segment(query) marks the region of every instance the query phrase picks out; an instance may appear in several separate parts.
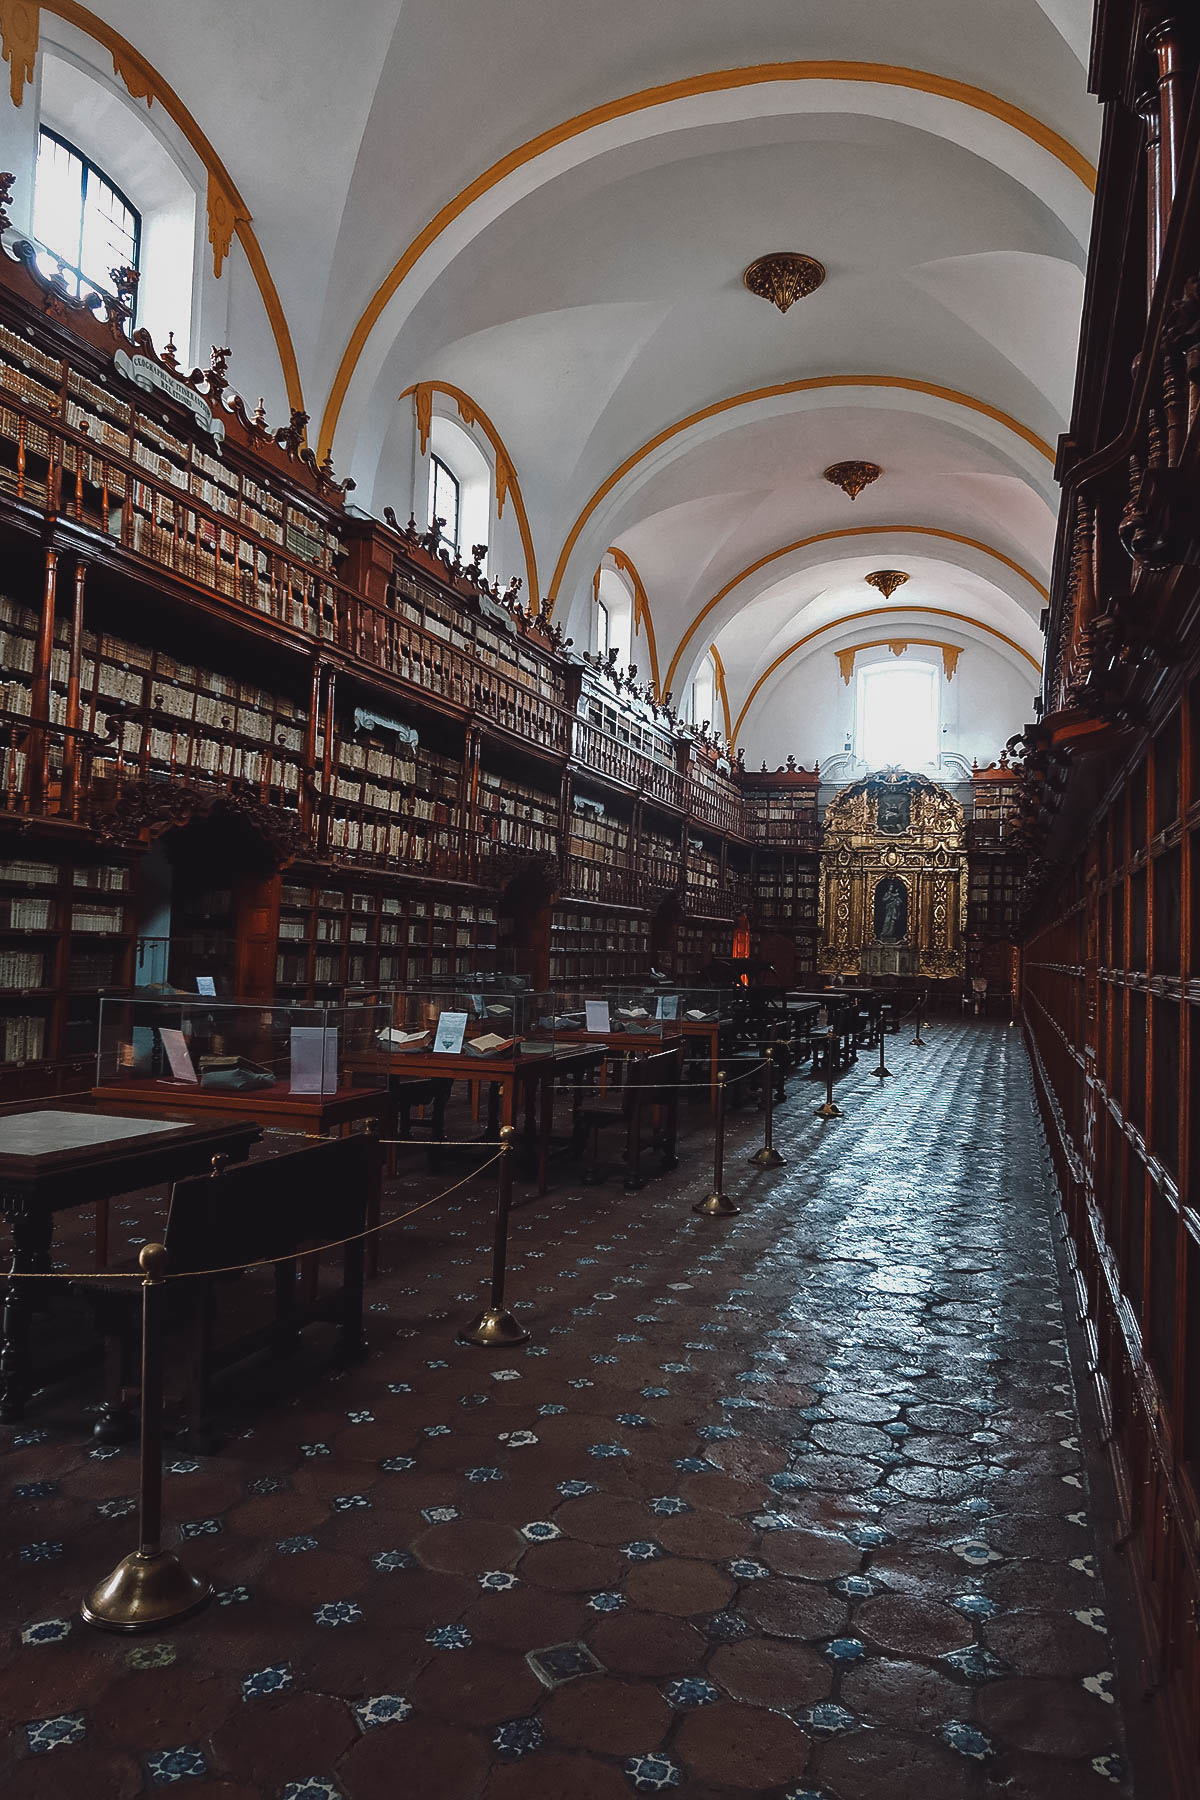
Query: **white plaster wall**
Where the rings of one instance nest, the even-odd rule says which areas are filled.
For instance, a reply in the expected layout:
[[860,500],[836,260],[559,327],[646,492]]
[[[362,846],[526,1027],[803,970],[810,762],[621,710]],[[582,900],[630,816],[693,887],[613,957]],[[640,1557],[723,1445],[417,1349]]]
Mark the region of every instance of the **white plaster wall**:
[[[783,670],[764,687],[745,721],[739,739],[748,769],[757,770],[764,759],[772,770],[792,755],[804,767],[811,768],[816,759],[823,763],[853,744],[856,683],[844,684],[833,648],[823,648]],[[939,675],[942,723],[941,749],[984,763],[994,760],[1007,739],[1031,718],[1036,679],[1033,669],[975,642],[965,642],[955,676],[949,683]],[[861,652],[855,668],[877,660],[892,661],[887,649]],[[912,658],[940,663],[940,652],[914,647]]]

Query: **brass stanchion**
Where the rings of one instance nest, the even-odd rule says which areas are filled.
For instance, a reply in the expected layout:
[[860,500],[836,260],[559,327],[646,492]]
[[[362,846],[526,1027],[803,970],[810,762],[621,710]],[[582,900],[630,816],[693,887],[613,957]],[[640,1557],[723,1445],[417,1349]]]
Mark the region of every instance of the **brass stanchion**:
[[773,1048],[769,1046],[765,1049],[766,1073],[765,1132],[763,1146],[747,1159],[750,1165],[765,1169],[774,1169],[785,1165],[786,1159],[773,1145],[773,1117],[775,1097],[775,1072],[773,1062]]
[[892,1078],[892,1072],[887,1069],[885,1061],[885,1035],[881,1013],[879,1024],[879,1059],[877,1068],[872,1073],[879,1079]]
[[833,1097],[834,1079],[834,1061],[836,1038],[836,1032],[830,1027],[826,1042],[826,1064],[825,1068],[826,1086],[826,1096],[824,1104],[816,1109],[816,1116],[826,1119],[841,1118],[843,1114],[836,1104]]
[[922,1013],[925,996],[923,989],[918,995],[916,1006],[916,1024],[914,1037],[911,1041],[916,1047],[924,1047],[925,1041],[921,1036],[921,1027]]
[[693,1206],[693,1211],[704,1216],[726,1216],[737,1214],[740,1210],[723,1190],[724,1143],[727,1094],[727,1074],[722,1070],[717,1076],[717,1105],[715,1130],[713,1189],[707,1197]]
[[489,1348],[513,1347],[528,1341],[529,1333],[522,1328],[504,1304],[508,1222],[512,1198],[516,1131],[511,1125],[500,1129],[500,1165],[495,1227],[491,1292],[489,1304],[471,1325],[458,1333],[458,1342]]
[[139,1264],[144,1273],[142,1329],[139,1549],[121,1560],[112,1573],[86,1596],[80,1610],[87,1623],[113,1631],[131,1633],[164,1628],[200,1611],[212,1597],[212,1583],[189,1573],[175,1554],[162,1548],[162,1403],[161,1310],[166,1278],[167,1252],[162,1244],[148,1244],[140,1251]]

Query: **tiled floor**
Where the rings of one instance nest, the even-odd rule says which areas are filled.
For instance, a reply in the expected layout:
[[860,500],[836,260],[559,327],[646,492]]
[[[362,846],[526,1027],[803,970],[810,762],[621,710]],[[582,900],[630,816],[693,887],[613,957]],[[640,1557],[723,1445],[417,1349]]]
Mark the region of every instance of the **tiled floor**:
[[[823,1125],[810,1084],[793,1081],[776,1133],[789,1167],[762,1175],[745,1166],[762,1120],[749,1113],[732,1127],[728,1185],[745,1207],[734,1220],[694,1218],[689,1204],[708,1189],[702,1109],[692,1111],[680,1173],[638,1194],[567,1185],[515,1213],[510,1292],[533,1343],[502,1356],[456,1346],[453,1331],[480,1305],[488,1266],[491,1185],[464,1189],[395,1235],[368,1311],[373,1354],[363,1366],[269,1407],[243,1395],[236,1436],[213,1458],[170,1453],[166,1502],[187,1559],[218,1582],[220,1603],[159,1639],[113,1639],[78,1623],[78,1596],[132,1544],[133,1454],[89,1452],[78,1411],[10,1430],[3,1464],[6,1644],[0,1679],[0,1790],[7,1800],[121,1800],[177,1781],[190,1796],[300,1800],[592,1800],[672,1790],[696,1800],[749,1793],[798,1800],[1117,1800],[1129,1789],[1052,1238],[1052,1198],[1019,1037],[1002,1026],[937,1023],[924,1051],[888,1040],[893,1082],[875,1082],[868,1057],[838,1086],[845,1119]],[[122,1214],[130,1238],[151,1228],[132,1206]]]

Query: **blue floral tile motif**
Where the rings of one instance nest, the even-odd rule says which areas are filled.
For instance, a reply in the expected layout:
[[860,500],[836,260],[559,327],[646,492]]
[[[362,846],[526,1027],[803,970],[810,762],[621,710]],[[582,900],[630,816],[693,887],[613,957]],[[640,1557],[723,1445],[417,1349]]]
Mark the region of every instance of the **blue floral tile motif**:
[[666,1684],[662,1691],[669,1704],[678,1707],[696,1707],[714,1703],[720,1698],[719,1690],[713,1682],[703,1677],[688,1677],[674,1680]]
[[181,1476],[197,1473],[201,1470],[201,1462],[196,1458],[180,1458],[165,1464],[165,1472],[172,1475]]
[[1082,1679],[1081,1684],[1085,1690],[1098,1699],[1110,1705],[1115,1705],[1115,1676],[1112,1670],[1103,1670]]
[[955,1673],[970,1681],[979,1682],[998,1679],[1011,1671],[1011,1666],[978,1644],[942,1655],[938,1659]]
[[824,1701],[792,1713],[792,1718],[816,1736],[830,1737],[860,1730],[862,1726],[856,1716],[838,1703],[831,1701]]
[[379,1572],[388,1573],[416,1566],[416,1557],[409,1551],[398,1548],[375,1553],[371,1559],[372,1567]]
[[590,1609],[600,1613],[609,1613],[621,1610],[626,1605],[626,1597],[618,1592],[612,1591],[601,1591],[590,1595],[587,1604]]
[[451,1506],[435,1506],[421,1509],[421,1517],[428,1525],[435,1525],[451,1523],[458,1519],[460,1515],[458,1508]]
[[328,1456],[332,1454],[330,1447],[327,1443],[320,1442],[302,1444],[299,1446],[300,1452],[305,1458],[312,1458]]
[[962,1502],[959,1510],[977,1517],[983,1517],[991,1515],[996,1509],[993,1502],[986,1497],[978,1496],[969,1498]]
[[478,1577],[480,1587],[488,1592],[503,1592],[508,1591],[520,1585],[519,1578],[514,1574],[508,1571],[495,1570],[485,1572]]
[[14,1502],[34,1502],[52,1497],[59,1490],[59,1485],[56,1481],[42,1480],[15,1485],[11,1492],[11,1497]]
[[641,1333],[617,1333],[615,1341],[619,1343],[628,1343],[645,1342],[645,1336]]
[[740,1382],[751,1384],[764,1384],[770,1382],[772,1376],[768,1372],[761,1370],[747,1370],[736,1374],[734,1378]]
[[599,1352],[592,1355],[590,1360],[595,1364],[607,1365],[616,1364],[619,1360],[618,1356],[614,1353],[609,1353]]
[[635,1412],[623,1412],[615,1415],[615,1422],[623,1426],[636,1429],[652,1428],[653,1421],[643,1414]]
[[344,1600],[322,1603],[314,1609],[313,1616],[314,1621],[318,1626],[334,1628],[351,1624],[363,1618],[362,1608],[355,1602]]
[[975,1727],[963,1721],[951,1720],[940,1726],[935,1734],[947,1747],[972,1760],[983,1762],[993,1754],[993,1747],[987,1737]]
[[430,1438],[435,1438],[450,1435],[451,1431],[449,1426],[443,1423],[441,1424],[434,1424],[423,1427],[423,1436]]
[[477,1466],[465,1471],[465,1479],[471,1484],[482,1484],[501,1481],[506,1479],[504,1471],[494,1466]]
[[35,1428],[15,1433],[11,1441],[14,1448],[26,1447],[47,1442],[49,1438],[49,1432],[43,1428]]
[[223,1534],[224,1526],[220,1518],[210,1516],[206,1518],[188,1521],[181,1524],[179,1528],[179,1535],[186,1539]]
[[659,1516],[675,1516],[689,1513],[692,1509],[688,1503],[678,1496],[671,1495],[653,1496],[647,1503],[648,1510],[653,1514]]
[[507,1721],[497,1726],[493,1732],[491,1742],[498,1755],[506,1759],[514,1760],[538,1750],[545,1740],[545,1728],[536,1717],[528,1716]]
[[539,1417],[556,1416],[564,1414],[569,1410],[564,1404],[548,1402],[539,1406],[536,1410]]
[[411,1703],[407,1698],[397,1695],[377,1695],[354,1705],[353,1712],[361,1730],[365,1731],[385,1723],[402,1722],[410,1716],[413,1709]]
[[28,1646],[57,1642],[61,1641],[69,1635],[71,1628],[70,1620],[62,1619],[50,1619],[33,1623],[23,1628],[19,1634],[21,1644]]
[[485,1392],[473,1392],[460,1396],[458,1404],[465,1408],[477,1407],[491,1404],[491,1396]]
[[679,1787],[682,1779],[681,1769],[669,1758],[659,1753],[630,1757],[624,1764],[624,1771],[636,1792],[655,1793]]
[[753,1528],[761,1532],[780,1531],[788,1531],[798,1529],[801,1522],[792,1515],[773,1510],[768,1510],[752,1516],[751,1523]]
[[109,1519],[118,1519],[131,1516],[137,1511],[138,1503],[131,1496],[106,1500],[99,1503],[96,1508],[97,1515]]
[[579,1390],[592,1388],[594,1383],[590,1378],[582,1377],[577,1377],[568,1379],[567,1385],[573,1389]]
[[856,1524],[846,1528],[843,1533],[846,1539],[860,1549],[877,1549],[893,1544],[895,1539],[892,1533],[879,1526]]
[[577,1479],[569,1479],[558,1484],[557,1492],[565,1498],[572,1498],[581,1497],[599,1491],[595,1483]]
[[1123,1759],[1117,1752],[1106,1752],[1091,1759],[1091,1766],[1098,1775],[1116,1784],[1121,1784],[1127,1779],[1128,1771]]
[[710,1472],[716,1472],[716,1465],[702,1458],[692,1457],[686,1457],[675,1460],[674,1466],[678,1472],[686,1474],[698,1474]]
[[156,1784],[166,1784],[189,1778],[204,1778],[210,1771],[200,1746],[194,1744],[154,1752],[146,1757],[146,1768],[152,1782]]
[[640,1389],[641,1397],[652,1399],[669,1397],[671,1393],[671,1388],[664,1386],[649,1385]]
[[404,1395],[413,1393],[412,1385],[407,1382],[402,1381],[387,1384],[387,1390],[390,1394],[397,1395]]
[[597,1443],[588,1446],[587,1454],[598,1459],[608,1459],[629,1456],[630,1452],[628,1448],[622,1445],[614,1443]]
[[293,1672],[289,1662],[268,1666],[245,1677],[242,1683],[242,1698],[247,1701],[292,1687],[294,1682]]
[[715,1613],[708,1619],[704,1627],[706,1636],[711,1642],[732,1643],[754,1634],[755,1628],[748,1619],[738,1612],[728,1610]]
[[448,1361],[444,1359],[431,1359],[426,1361],[426,1367],[431,1370],[444,1369],[450,1366]]
[[29,1751],[33,1753],[46,1753],[58,1748],[81,1742],[86,1734],[86,1722],[84,1713],[76,1712],[27,1723],[25,1728]]
[[824,1647],[825,1653],[834,1661],[845,1663],[861,1660],[866,1654],[864,1645],[860,1640],[850,1637],[838,1637],[828,1641]]
[[718,1404],[726,1409],[755,1410],[761,1410],[762,1403],[746,1396],[737,1395],[719,1398]]
[[331,1501],[332,1509],[336,1512],[346,1512],[370,1508],[373,1503],[366,1493],[352,1493],[333,1497]]
[[332,1782],[322,1777],[310,1777],[303,1780],[286,1784],[281,1791],[279,1800],[342,1800],[341,1790]]
[[370,1424],[375,1422],[375,1414],[365,1409],[349,1410],[346,1415],[348,1422],[354,1425]]
[[997,1602],[984,1595],[975,1593],[969,1593],[952,1597],[948,1603],[966,1617],[985,1619],[993,1616],[1001,1610]]
[[391,1473],[408,1472],[416,1467],[416,1460],[413,1456],[397,1455],[382,1459],[378,1465],[383,1472]]
[[633,1561],[643,1562],[663,1558],[666,1553],[660,1545],[651,1540],[634,1540],[620,1546],[623,1553]]
[[256,1496],[265,1495],[286,1490],[288,1486],[287,1480],[280,1477],[267,1475],[257,1478],[247,1483],[247,1493]]
[[649,1313],[635,1315],[634,1322],[646,1324],[653,1324],[657,1322],[657,1315]]
[[64,1555],[64,1545],[61,1541],[45,1540],[19,1546],[17,1553],[18,1562],[24,1565],[59,1559]]
[[1002,1555],[981,1539],[967,1539],[954,1543],[951,1547],[954,1553],[972,1567],[984,1567],[1004,1560]]
[[425,1633],[425,1641],[435,1648],[448,1651],[464,1649],[471,1646],[472,1640],[471,1634],[467,1628],[460,1624],[449,1624],[438,1627],[434,1627]]
[[706,1441],[719,1441],[737,1438],[741,1435],[735,1427],[723,1424],[716,1424],[702,1427],[697,1432],[698,1437]]
[[673,1375],[691,1372],[691,1365],[684,1362],[673,1361],[664,1363],[660,1365],[662,1372]]
[[515,1449],[534,1446],[541,1442],[534,1432],[527,1430],[517,1430],[498,1434],[498,1441],[506,1445],[510,1449]]
[[217,1590],[214,1596],[215,1602],[218,1606],[226,1606],[250,1602],[251,1596],[250,1590],[243,1585],[235,1585]]
[[726,1565],[727,1571],[738,1581],[755,1581],[769,1578],[771,1571],[768,1566],[755,1559],[747,1558],[737,1558],[729,1561]]
[[803,1491],[810,1487],[810,1483],[806,1478],[798,1474],[788,1471],[783,1471],[772,1475],[769,1479],[768,1485],[777,1493],[782,1494]]
[[275,1547],[277,1552],[284,1555],[294,1555],[318,1549],[318,1539],[310,1534],[297,1534],[277,1541]]
[[887,1591],[884,1583],[872,1576],[853,1574],[836,1578],[830,1585],[833,1592],[851,1599],[867,1598],[883,1592]]
[[562,1536],[559,1526],[550,1521],[543,1520],[530,1522],[520,1527],[521,1534],[529,1543],[547,1542]]
[[89,1457],[94,1460],[104,1461],[118,1457],[121,1453],[121,1446],[99,1444],[88,1452]]

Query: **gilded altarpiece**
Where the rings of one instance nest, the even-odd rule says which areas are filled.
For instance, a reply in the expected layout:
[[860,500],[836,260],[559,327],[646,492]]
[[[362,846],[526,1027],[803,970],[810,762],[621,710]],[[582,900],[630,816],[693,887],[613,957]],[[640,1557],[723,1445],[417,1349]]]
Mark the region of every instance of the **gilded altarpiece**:
[[822,937],[817,964],[823,971],[845,975],[920,975],[946,977],[963,976],[967,892],[963,810],[951,794],[928,779],[899,770],[889,770],[848,786],[835,796],[826,810],[821,852]]

